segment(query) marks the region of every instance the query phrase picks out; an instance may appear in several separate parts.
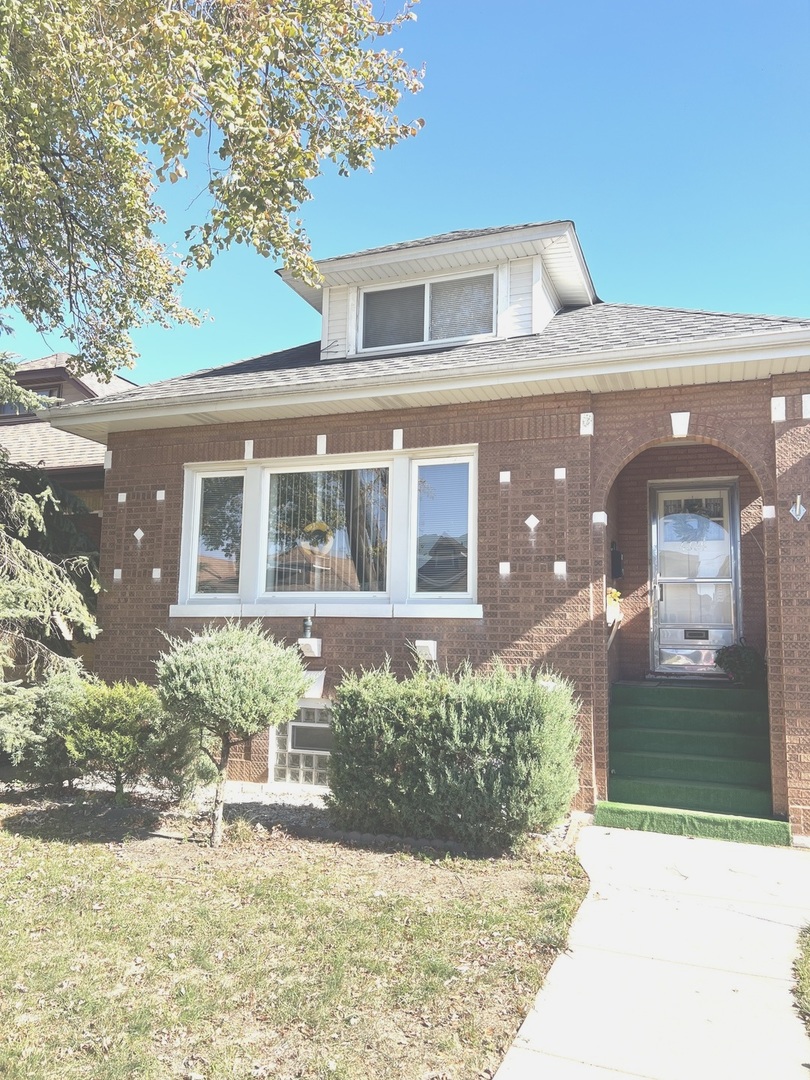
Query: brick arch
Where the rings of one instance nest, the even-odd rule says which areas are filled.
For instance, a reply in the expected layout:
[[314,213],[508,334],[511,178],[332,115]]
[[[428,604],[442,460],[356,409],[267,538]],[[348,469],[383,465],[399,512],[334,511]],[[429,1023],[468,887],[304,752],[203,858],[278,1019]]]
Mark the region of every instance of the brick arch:
[[[745,438],[746,433],[728,417],[702,411],[691,413],[689,438],[724,450],[739,460],[748,470],[756,482],[765,503],[775,501],[775,481],[774,470],[761,448]],[[670,412],[643,417],[628,431],[622,433],[621,441],[615,448],[616,454],[606,454],[600,440],[594,447],[603,463],[594,474],[592,489],[593,505],[595,509],[604,509],[613,484],[625,466],[642,452],[656,445],[673,441]]]

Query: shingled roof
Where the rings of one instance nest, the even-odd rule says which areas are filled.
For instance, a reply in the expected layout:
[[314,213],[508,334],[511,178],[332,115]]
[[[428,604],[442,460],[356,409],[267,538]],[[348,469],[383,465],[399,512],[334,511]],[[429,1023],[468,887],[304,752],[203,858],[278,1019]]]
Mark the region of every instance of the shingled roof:
[[500,365],[506,372],[513,364],[550,361],[576,355],[659,347],[669,349],[680,344],[736,339],[804,328],[810,330],[810,319],[760,315],[732,314],[604,303],[557,313],[541,334],[375,356],[364,355],[323,360],[318,342],[180,376],[98,399],[61,407],[58,411],[130,403],[135,406],[163,400],[249,392],[336,386],[360,377],[369,384],[393,376],[429,377],[451,371],[473,373]]

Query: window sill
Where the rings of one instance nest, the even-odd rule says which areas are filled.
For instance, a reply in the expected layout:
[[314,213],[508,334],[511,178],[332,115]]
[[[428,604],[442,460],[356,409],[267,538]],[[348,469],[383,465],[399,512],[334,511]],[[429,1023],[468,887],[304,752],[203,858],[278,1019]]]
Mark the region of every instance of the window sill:
[[171,605],[169,611],[170,618],[265,618],[280,617],[355,618],[478,619],[483,618],[483,605],[468,602],[398,603],[361,602],[353,603],[328,602],[306,603],[265,603],[243,604],[229,600],[218,601],[188,602]]

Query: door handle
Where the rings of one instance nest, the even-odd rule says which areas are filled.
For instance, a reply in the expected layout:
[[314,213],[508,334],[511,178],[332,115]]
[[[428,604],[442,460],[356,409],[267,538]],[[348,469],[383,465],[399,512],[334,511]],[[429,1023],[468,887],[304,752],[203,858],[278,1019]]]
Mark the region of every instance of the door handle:
[[662,583],[659,583],[658,587],[659,597],[658,595],[659,602],[663,602],[664,596],[664,587]]

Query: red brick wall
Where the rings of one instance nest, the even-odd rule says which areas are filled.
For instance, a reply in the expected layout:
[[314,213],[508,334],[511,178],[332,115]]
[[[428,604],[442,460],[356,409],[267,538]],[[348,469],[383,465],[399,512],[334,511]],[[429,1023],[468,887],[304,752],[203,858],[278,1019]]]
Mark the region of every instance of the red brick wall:
[[[104,678],[153,678],[153,659],[165,645],[159,630],[180,634],[193,621],[168,619],[169,605],[177,600],[184,462],[241,461],[246,438],[254,440],[254,459],[315,454],[317,435],[327,434],[329,453],[383,451],[392,447],[392,429],[403,428],[405,448],[475,444],[479,447],[478,599],[484,610],[484,620],[316,619],[314,634],[323,639],[323,663],[332,684],[343,669],[376,663],[389,654],[397,671],[409,666],[408,642],[423,636],[437,639],[440,662],[454,665],[468,657],[479,667],[499,656],[509,664],[547,662],[572,679],[582,699],[581,807],[605,795],[607,774],[607,704],[610,675],[638,668],[646,616],[646,479],[738,474],[746,524],[743,545],[745,633],[756,645],[768,640],[771,669],[775,808],[790,811],[797,826],[810,833],[809,739],[804,702],[810,702],[810,669],[806,633],[810,583],[810,516],[798,527],[786,513],[789,492],[803,491],[810,503],[810,429],[801,419],[800,393],[809,389],[798,376],[778,380],[596,395],[579,394],[416,410],[113,434],[105,503],[101,570],[106,592],[101,598],[98,667]],[[607,658],[603,590],[611,537],[623,546],[627,576],[620,589],[631,597],[628,622]],[[670,411],[690,411],[690,434],[703,445],[671,445]],[[268,628],[290,642],[300,636],[300,619],[267,619]],[[771,394],[789,395],[788,421],[783,425],[770,423]],[[263,778],[262,748],[255,744],[239,775]],[[775,521],[760,522],[758,504],[760,489],[765,503],[779,508]],[[595,435],[580,436],[580,412],[595,413]],[[592,512],[608,509],[609,527],[592,523]],[[553,562],[566,560],[567,578],[555,578]],[[523,522],[530,513],[541,519],[533,535]],[[511,575],[502,578],[497,567],[502,560],[511,563]],[[500,470],[511,470],[511,484],[499,483]],[[555,467],[568,470],[565,481],[554,480]],[[139,545],[132,535],[139,527],[145,534]],[[113,568],[122,570],[122,581],[113,583]],[[166,491],[165,502],[155,500],[158,488]],[[161,580],[152,580],[153,567],[161,568]]]

